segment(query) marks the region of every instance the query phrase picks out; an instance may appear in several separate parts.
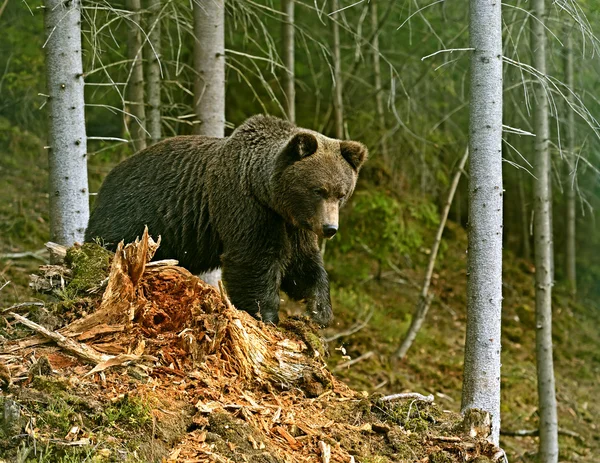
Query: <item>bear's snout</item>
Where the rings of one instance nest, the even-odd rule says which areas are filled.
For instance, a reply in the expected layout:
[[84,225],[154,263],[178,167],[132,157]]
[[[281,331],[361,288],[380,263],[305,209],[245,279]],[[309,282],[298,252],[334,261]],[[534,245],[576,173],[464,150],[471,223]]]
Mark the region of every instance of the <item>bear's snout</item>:
[[336,233],[338,228],[336,225],[327,224],[323,226],[323,233],[324,237],[328,238],[332,238]]

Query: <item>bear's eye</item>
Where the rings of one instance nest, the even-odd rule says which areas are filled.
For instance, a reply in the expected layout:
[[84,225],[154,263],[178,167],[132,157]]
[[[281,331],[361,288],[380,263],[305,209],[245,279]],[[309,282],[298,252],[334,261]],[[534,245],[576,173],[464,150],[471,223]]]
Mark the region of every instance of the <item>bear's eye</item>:
[[313,191],[315,194],[316,195],[322,198],[327,198],[328,194],[327,190],[324,188],[315,188]]

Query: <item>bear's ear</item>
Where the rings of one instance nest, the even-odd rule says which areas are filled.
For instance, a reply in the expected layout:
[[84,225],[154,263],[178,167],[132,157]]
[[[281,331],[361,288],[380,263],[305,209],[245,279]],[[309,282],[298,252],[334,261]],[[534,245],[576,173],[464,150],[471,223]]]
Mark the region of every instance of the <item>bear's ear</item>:
[[363,163],[367,160],[368,156],[368,151],[365,145],[359,142],[351,141],[340,141],[340,151],[342,155],[355,171],[359,171]]
[[306,132],[301,132],[296,134],[295,134],[285,147],[282,153],[289,162],[292,163],[312,155],[317,151],[318,143],[315,136]]

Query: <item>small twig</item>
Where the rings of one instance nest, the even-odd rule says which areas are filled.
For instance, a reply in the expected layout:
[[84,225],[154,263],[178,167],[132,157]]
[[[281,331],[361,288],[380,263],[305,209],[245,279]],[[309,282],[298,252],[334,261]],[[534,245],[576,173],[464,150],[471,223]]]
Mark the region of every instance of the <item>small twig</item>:
[[338,370],[349,367],[361,361],[369,358],[373,356],[375,352],[371,351],[369,351],[354,359],[338,364],[334,369],[334,370]]
[[101,354],[85,344],[74,341],[55,331],[51,331],[40,325],[14,312],[7,313],[18,321],[36,332],[56,342],[62,348],[77,355],[83,359],[91,363],[96,364],[107,361],[112,358],[112,356]]
[[432,440],[444,442],[461,442],[462,440],[461,438],[454,436],[435,436],[431,437]]
[[347,330],[337,333],[330,337],[323,339],[327,342],[331,342],[338,339],[342,337],[349,336],[363,329],[368,323],[372,317],[374,313],[374,309],[371,309],[365,319],[360,321],[356,323],[351,327]]
[[331,446],[323,441],[319,441],[318,445],[320,450],[322,463],[329,463],[331,459]]
[[7,308],[1,309],[0,312],[3,313],[18,309],[22,307],[35,306],[43,307],[46,304],[39,302],[25,302],[21,303],[15,304]]
[[[501,429],[501,435],[517,437],[539,436],[539,429],[534,429],[526,430],[528,429],[514,430],[507,430]],[[573,431],[566,429],[562,428],[558,428],[558,434],[567,436],[572,437],[576,439],[581,442],[584,442],[584,438],[579,434]]]
[[5,288],[5,287],[11,283],[10,279],[9,281],[7,281],[0,287],[0,291]]
[[45,249],[40,249],[42,250],[11,253],[0,254],[0,259],[12,259],[33,258],[39,260],[45,263],[49,263],[47,259],[40,255],[41,253],[45,252]]
[[380,400],[385,401],[392,401],[410,399],[421,401],[429,403],[434,403],[434,397],[432,394],[425,396],[419,393],[411,392],[409,393],[402,393],[394,394],[382,397]]

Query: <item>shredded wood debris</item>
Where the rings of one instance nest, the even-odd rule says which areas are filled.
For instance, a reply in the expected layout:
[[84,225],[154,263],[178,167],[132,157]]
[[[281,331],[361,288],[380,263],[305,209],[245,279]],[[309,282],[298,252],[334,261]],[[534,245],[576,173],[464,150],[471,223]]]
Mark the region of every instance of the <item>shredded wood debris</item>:
[[[9,388],[17,400],[35,385],[35,376],[54,377],[74,396],[85,397],[89,406],[99,409],[134,396],[151,408],[151,427],[146,429],[149,445],[147,459],[171,462],[352,462],[375,456],[387,457],[387,461],[418,461],[440,452],[451,457],[450,461],[468,461],[481,454],[493,458],[498,452],[481,432],[473,437],[472,426],[463,431],[456,415],[449,422],[435,417],[433,399],[414,393],[376,399],[350,389],[334,377],[327,368],[324,351],[313,341],[319,338],[307,320],[285,320],[279,328],[261,322],[232,306],[223,288],[215,289],[170,260],[149,263],[161,241],[154,242],[146,230],[140,240],[117,248],[103,294],[87,305],[83,314],[58,330],[51,330],[25,316],[10,312],[13,324],[22,323],[34,332],[33,336],[0,343],[0,387]],[[77,421],[64,436],[47,435],[45,442],[69,446],[88,445],[110,454],[109,447]],[[41,272],[50,271],[50,279],[65,288],[71,275],[70,269],[44,266]],[[44,274],[33,281],[46,291],[48,277]],[[43,441],[43,435],[38,428],[36,438]]]

